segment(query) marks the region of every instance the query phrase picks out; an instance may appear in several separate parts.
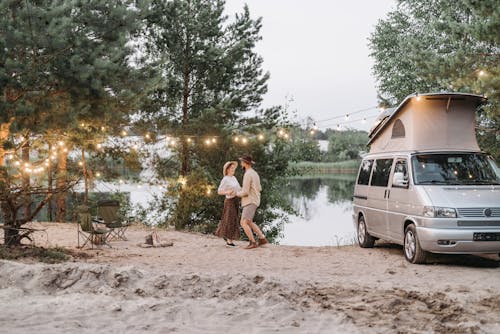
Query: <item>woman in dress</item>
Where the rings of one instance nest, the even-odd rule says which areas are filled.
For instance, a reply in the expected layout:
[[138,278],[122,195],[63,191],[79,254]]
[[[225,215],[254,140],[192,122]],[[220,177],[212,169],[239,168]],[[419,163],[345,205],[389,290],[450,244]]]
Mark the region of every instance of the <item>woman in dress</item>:
[[225,239],[228,246],[234,247],[236,246],[233,241],[240,238],[239,215],[239,201],[237,196],[236,198],[236,192],[240,191],[241,187],[234,174],[238,164],[236,161],[229,161],[224,164],[223,171],[224,176],[218,188],[218,195],[225,195],[224,207],[221,221],[214,235],[216,235]]

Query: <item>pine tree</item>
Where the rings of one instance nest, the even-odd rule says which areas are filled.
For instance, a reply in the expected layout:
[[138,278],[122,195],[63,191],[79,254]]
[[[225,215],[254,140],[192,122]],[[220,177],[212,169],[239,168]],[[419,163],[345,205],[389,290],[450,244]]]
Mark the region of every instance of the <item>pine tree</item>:
[[[108,129],[116,129],[127,120],[127,115],[135,110],[137,100],[142,95],[137,93],[146,85],[143,79],[146,74],[140,71],[138,59],[132,67],[135,53],[131,43],[140,30],[142,10],[131,0],[78,0],[70,1],[48,0],[29,1],[5,0],[0,3],[0,118],[1,127],[0,148],[13,150],[18,142],[13,135],[22,131],[31,137],[44,138],[48,143],[76,138],[76,143],[81,143],[81,123],[87,124],[87,130],[98,131],[104,126]],[[64,201],[60,204],[61,220],[64,215]],[[4,161],[4,150],[0,150],[0,163]]]
[[[220,167],[228,160],[233,160],[246,151],[273,164],[262,143],[254,142],[245,147],[235,146],[231,135],[238,131],[252,133],[258,127],[263,130],[278,124],[281,119],[282,108],[275,108],[263,111],[258,109],[263,95],[267,90],[268,73],[262,71],[262,58],[254,52],[256,43],[260,40],[261,19],[252,20],[247,6],[230,21],[223,13],[224,0],[176,0],[167,2],[154,0],[148,18],[149,29],[148,52],[161,67],[163,75],[163,84],[151,98],[151,103],[143,108],[144,114],[158,129],[180,140],[173,149],[177,152],[178,170],[168,174],[188,180],[184,186],[175,186],[176,182],[171,178],[173,200],[171,220],[175,222],[176,228],[192,227],[199,223],[215,221],[221,207],[217,198],[206,196],[207,185],[216,186],[221,177]],[[281,166],[268,174],[269,184],[279,171],[286,167],[286,162],[276,155],[276,165]],[[216,145],[208,145],[205,140],[216,138]],[[276,200],[271,205],[278,205]]]
[[389,14],[387,19],[380,21],[370,39],[372,55],[375,59],[374,71],[379,83],[379,94],[381,99],[390,101],[393,105],[399,102],[406,96],[415,92],[448,91],[466,92],[486,95],[490,102],[479,116],[480,130],[478,134],[482,148],[500,158],[500,149],[491,143],[500,139],[500,52],[500,38],[498,32],[500,28],[500,8],[496,0],[463,0],[451,2],[444,0],[436,0],[421,2],[399,0],[397,9]]

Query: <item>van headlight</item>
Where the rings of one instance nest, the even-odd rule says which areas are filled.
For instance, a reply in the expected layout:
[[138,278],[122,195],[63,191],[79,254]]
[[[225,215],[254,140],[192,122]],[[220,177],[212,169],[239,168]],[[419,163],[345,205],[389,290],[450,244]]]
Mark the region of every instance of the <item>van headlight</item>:
[[440,218],[455,218],[457,217],[456,210],[453,208],[444,207],[424,206],[423,215],[427,217]]

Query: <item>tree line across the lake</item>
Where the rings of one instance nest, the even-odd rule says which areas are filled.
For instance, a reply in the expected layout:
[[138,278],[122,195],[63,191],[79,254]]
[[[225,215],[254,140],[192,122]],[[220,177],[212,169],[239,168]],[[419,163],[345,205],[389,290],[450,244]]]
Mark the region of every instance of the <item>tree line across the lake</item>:
[[[252,17],[247,5],[236,15],[226,16],[223,0],[119,0],[25,1],[5,0],[0,3],[0,202],[7,243],[20,243],[19,228],[46,207],[56,222],[74,219],[66,195],[78,184],[84,183],[83,203],[89,205],[88,193],[96,179],[115,180],[123,177],[123,172],[138,176],[146,162],[155,173],[146,180],[166,187],[141,213],[152,222],[211,233],[216,227],[223,203],[215,194],[224,162],[246,153],[251,154],[262,177],[263,190],[261,208],[256,219],[272,240],[280,231],[273,221],[284,220],[293,208],[282,192],[283,180],[294,171],[289,162],[303,160],[321,162],[357,159],[365,149],[367,132],[326,130],[311,137],[308,129],[296,125],[284,106],[261,108],[270,74],[262,69],[263,58],[254,50],[261,37],[262,19]],[[452,2],[437,0],[418,3],[400,0],[395,10],[378,23],[370,39],[381,104],[395,105],[405,96],[415,92],[446,90],[487,94],[490,102],[477,116],[481,147],[498,157],[499,123],[499,9],[495,1],[460,0]],[[314,138],[329,140],[329,151],[321,153]],[[169,214],[156,216],[145,215],[153,210]],[[140,137],[139,141],[130,143],[132,137]]]

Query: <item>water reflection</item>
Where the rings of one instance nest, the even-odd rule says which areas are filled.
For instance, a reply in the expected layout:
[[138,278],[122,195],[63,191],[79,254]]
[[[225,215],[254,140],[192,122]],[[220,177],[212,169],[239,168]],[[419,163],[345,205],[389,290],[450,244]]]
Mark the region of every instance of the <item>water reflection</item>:
[[353,243],[355,234],[351,216],[352,212],[351,200],[354,187],[355,175],[347,174],[337,174],[320,176],[296,178],[290,179],[284,190],[292,204],[300,216],[290,216],[291,223],[284,225],[283,236],[279,244],[309,246],[342,245]]

